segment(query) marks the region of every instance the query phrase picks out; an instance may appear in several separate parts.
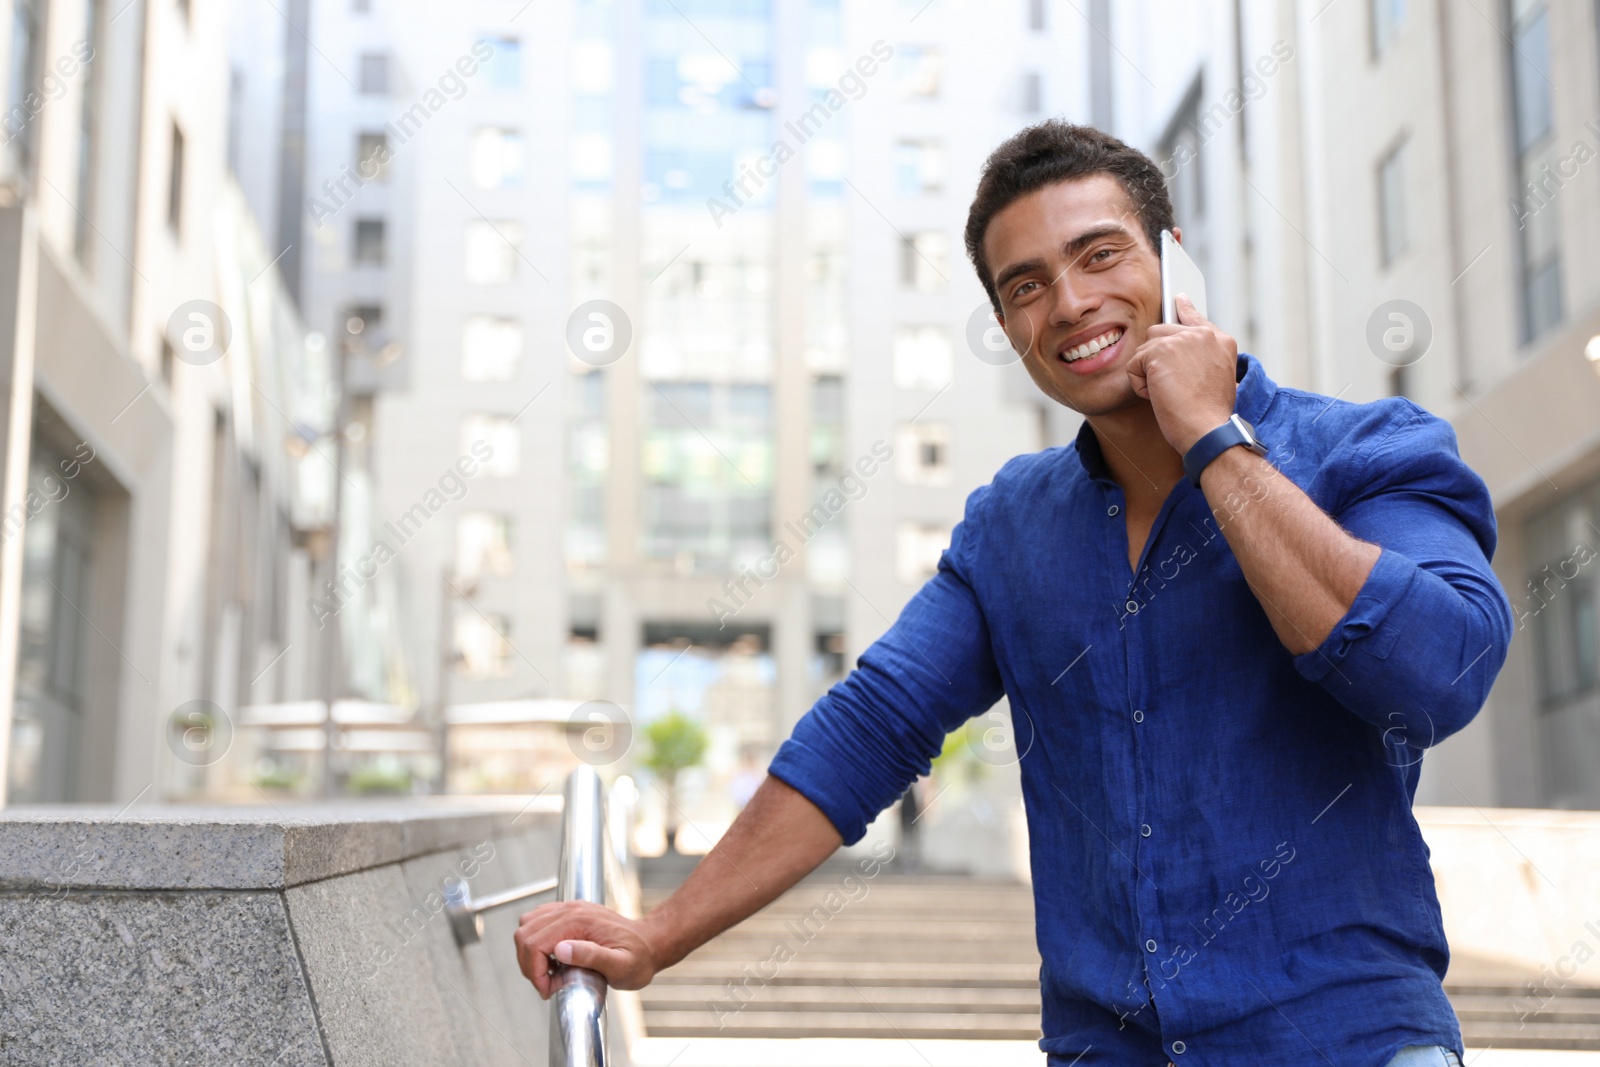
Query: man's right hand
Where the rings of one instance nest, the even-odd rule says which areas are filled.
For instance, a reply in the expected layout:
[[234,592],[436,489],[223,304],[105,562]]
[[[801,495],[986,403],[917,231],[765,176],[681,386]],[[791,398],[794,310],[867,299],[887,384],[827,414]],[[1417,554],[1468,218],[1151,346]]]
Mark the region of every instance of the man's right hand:
[[522,915],[515,939],[520,969],[545,1000],[551,995],[551,955],[561,962],[600,973],[612,988],[634,991],[647,985],[660,968],[660,958],[649,940],[644,921],[631,920],[610,909],[594,903],[571,901],[546,904]]
[[769,904],[840,847],[841,836],[825,815],[807,798],[782,781],[769,775],[739,817],[678,890],[641,920],[631,920],[603,906],[582,901],[546,904],[523,915],[515,939],[521,970],[545,1000],[551,995],[550,958],[600,973],[615,989],[641,989],[660,971],[674,965],[699,946]]

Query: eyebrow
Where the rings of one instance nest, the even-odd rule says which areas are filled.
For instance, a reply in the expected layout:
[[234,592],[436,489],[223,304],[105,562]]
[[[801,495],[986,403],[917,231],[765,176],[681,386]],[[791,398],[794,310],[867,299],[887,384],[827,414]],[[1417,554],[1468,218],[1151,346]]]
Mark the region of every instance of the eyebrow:
[[[1076,259],[1088,246],[1105,237],[1122,235],[1126,237],[1130,233],[1124,226],[1114,223],[1106,223],[1088,230],[1072,238],[1062,246],[1062,255],[1069,260]],[[997,277],[994,284],[997,291],[1001,290],[1011,281],[1024,274],[1043,269],[1045,265],[1042,259],[1035,258],[1013,264],[1005,268]]]

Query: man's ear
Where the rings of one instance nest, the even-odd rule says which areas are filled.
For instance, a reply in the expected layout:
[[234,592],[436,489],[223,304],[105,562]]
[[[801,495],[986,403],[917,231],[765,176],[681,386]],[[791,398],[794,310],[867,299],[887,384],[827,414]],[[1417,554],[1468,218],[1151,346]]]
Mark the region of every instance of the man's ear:
[[1182,232],[1181,227],[1173,226],[1171,231],[1176,242],[1181,245],[1182,243]]

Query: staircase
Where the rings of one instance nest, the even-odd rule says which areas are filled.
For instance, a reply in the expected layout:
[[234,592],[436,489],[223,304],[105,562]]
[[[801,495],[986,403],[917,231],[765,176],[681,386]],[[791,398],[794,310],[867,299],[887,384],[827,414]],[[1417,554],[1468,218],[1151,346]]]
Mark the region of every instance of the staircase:
[[[977,1039],[1035,1042],[1040,1038],[1038,972],[1031,887],[962,877],[882,872],[868,879],[848,865],[826,865],[767,908],[654,980],[642,993],[646,1032],[653,1038]],[[1446,986],[1469,1049],[1600,1050],[1600,989],[1570,986],[1550,990],[1543,1004],[1529,997],[1524,975],[1457,953]],[[659,903],[688,871],[659,869],[644,879],[645,907]]]
[[[822,868],[764,910],[655,979],[642,993],[646,1032],[652,1037],[794,1038],[798,1037],[1038,1040],[1040,1004],[1031,889],[1027,886],[954,877],[897,875],[884,871],[869,879],[848,866]],[[646,885],[645,907],[658,903],[671,889]],[[952,950],[968,963],[952,968]]]

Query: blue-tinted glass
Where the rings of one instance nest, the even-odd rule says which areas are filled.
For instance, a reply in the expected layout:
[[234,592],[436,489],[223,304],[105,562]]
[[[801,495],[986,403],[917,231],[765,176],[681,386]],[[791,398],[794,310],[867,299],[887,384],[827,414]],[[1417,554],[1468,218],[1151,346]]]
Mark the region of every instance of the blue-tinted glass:
[[1513,69],[1518,153],[1524,152],[1551,130],[1553,123],[1552,90],[1548,72],[1549,64],[1548,9],[1542,8],[1514,32],[1511,60]]
[[573,127],[576,132],[601,132],[610,130],[612,125],[611,98],[607,96],[583,95],[574,95],[572,105]]
[[514,38],[500,38],[490,37],[485,40],[493,48],[493,54],[483,65],[488,84],[495,89],[517,89],[521,83],[520,42]]

